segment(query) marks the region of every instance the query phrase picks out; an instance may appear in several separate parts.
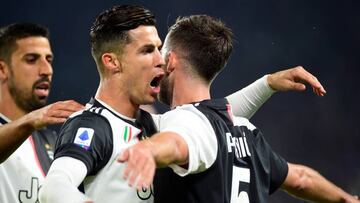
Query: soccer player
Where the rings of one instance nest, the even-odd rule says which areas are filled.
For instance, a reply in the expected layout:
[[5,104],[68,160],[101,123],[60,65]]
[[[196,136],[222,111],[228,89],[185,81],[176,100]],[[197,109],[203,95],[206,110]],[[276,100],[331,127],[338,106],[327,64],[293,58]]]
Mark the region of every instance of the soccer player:
[[[67,121],[62,128],[56,145],[55,158],[40,193],[40,202],[81,202],[85,201],[104,202],[153,202],[152,189],[135,190],[119,177],[119,173],[126,165],[116,162],[117,155],[130,146],[137,142],[139,138],[144,138],[156,132],[157,117],[139,109],[139,105],[154,103],[160,90],[160,82],[165,73],[163,69],[165,62],[159,51],[162,44],[156,29],[154,15],[148,10],[140,6],[124,5],[114,7],[103,12],[96,19],[90,33],[92,52],[100,77],[100,83],[94,99],[87,106],[86,110],[78,112]],[[276,81],[286,80],[284,89],[297,89],[292,87],[293,83],[285,77],[278,74],[274,74],[263,78],[241,92],[230,97],[234,101],[244,107],[237,109],[244,115],[251,115],[273,92],[269,86],[273,87],[282,86]],[[303,71],[302,74],[294,74],[300,77],[310,77],[313,85],[321,89],[320,83]],[[292,79],[291,74],[284,74]]]
[[55,141],[55,132],[42,128],[50,124],[62,123],[72,113],[81,109],[82,105],[70,100],[56,103],[45,106],[50,91],[52,75],[53,74],[52,65],[53,56],[48,38],[49,33],[47,29],[39,25],[26,23],[16,23],[0,28],[0,203],[35,202],[38,200],[38,190],[50,165],[53,156],[53,152]]
[[280,187],[290,193],[299,197],[318,202],[360,202],[357,199],[331,183],[314,170],[304,166],[288,163],[280,156],[273,151],[264,138],[262,132],[253,125],[245,118],[233,116],[230,105],[225,98],[217,99],[210,99],[210,86],[215,77],[224,67],[232,51],[232,31],[227,27],[221,21],[205,15],[195,15],[178,19],[175,24],[171,26],[165,40],[162,52],[166,62],[165,68],[166,74],[161,84],[160,100],[171,106],[172,110],[161,116],[159,128],[161,132],[128,148],[119,157],[120,162],[128,161],[123,176],[128,180],[130,185],[141,187],[147,186],[151,181],[150,177],[155,166],[168,166],[172,167],[156,171],[154,186],[156,203],[160,202],[185,203],[194,202],[198,203],[221,202],[228,203],[232,202],[257,203],[267,202],[268,196],[274,192]]

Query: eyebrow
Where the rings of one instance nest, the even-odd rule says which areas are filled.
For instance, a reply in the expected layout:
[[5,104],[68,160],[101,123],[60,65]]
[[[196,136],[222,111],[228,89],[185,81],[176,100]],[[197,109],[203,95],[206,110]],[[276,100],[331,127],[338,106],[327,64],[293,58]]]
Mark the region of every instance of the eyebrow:
[[[28,53],[24,54],[22,58],[24,58],[28,56],[36,57],[37,58],[41,57],[41,54],[37,53]],[[45,58],[49,58],[49,57],[53,59],[54,57],[52,53],[48,54],[47,55],[46,53]]]
[[153,44],[147,44],[142,46],[138,49],[138,51],[139,53],[145,50],[150,49],[154,49],[157,47]]
[[38,57],[41,55],[37,53],[27,53],[22,56],[24,57],[31,56]]

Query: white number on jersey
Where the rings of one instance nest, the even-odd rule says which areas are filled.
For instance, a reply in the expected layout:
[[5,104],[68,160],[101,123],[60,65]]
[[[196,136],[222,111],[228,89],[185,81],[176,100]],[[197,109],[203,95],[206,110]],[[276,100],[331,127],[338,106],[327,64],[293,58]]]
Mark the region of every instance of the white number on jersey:
[[231,195],[231,203],[249,203],[249,199],[248,195],[246,191],[241,191],[241,182],[250,183],[250,169],[248,168],[243,168],[235,166],[233,166],[232,184]]

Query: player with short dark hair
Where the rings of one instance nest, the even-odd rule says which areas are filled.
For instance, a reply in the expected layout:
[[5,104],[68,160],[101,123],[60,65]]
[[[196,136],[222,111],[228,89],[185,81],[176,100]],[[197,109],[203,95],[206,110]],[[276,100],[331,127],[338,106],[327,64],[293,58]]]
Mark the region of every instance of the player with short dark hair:
[[26,202],[30,201],[35,202],[38,200],[38,190],[50,165],[53,155],[53,151],[56,137],[56,133],[51,130],[44,129],[45,126],[64,122],[67,117],[74,112],[79,110],[82,106],[74,101],[69,101],[59,102],[45,106],[50,90],[53,71],[52,66],[53,55],[50,47],[48,30],[44,27],[36,24],[28,23],[16,23],[0,28],[0,181],[0,202],[5,203]]
[[177,19],[175,24],[170,27],[162,50],[166,63],[165,68],[166,74],[161,83],[161,90],[160,95],[161,101],[171,106],[172,110],[162,115],[159,124],[159,133],[128,148],[117,159],[122,162],[127,161],[127,166],[124,171],[124,178],[128,180],[130,184],[141,185],[138,180],[147,180],[148,170],[158,167],[167,166],[172,167],[158,170],[154,180],[155,202],[172,202],[176,203],[203,202],[229,203],[236,202],[267,202],[269,196],[280,187],[299,197],[318,202],[360,202],[355,198],[328,181],[318,173],[307,167],[288,163],[280,156],[272,150],[260,131],[245,118],[235,116],[232,112],[231,106],[225,98],[217,99],[211,99],[210,92],[210,86],[214,78],[224,67],[230,55],[232,47],[232,31],[221,21],[206,15],[195,15]]
[[[80,201],[111,202],[153,202],[153,191],[149,186],[151,182],[145,180],[144,187],[137,190],[129,186],[127,182],[118,178],[125,165],[116,162],[116,155],[139,140],[149,136],[157,131],[159,116],[150,114],[139,109],[139,105],[154,103],[160,90],[160,82],[164,74],[163,67],[166,63],[160,53],[161,41],[156,30],[154,15],[147,9],[141,6],[133,5],[122,5],[111,8],[101,13],[95,21],[90,33],[91,37],[92,52],[100,77],[100,83],[94,99],[88,104],[86,110],[74,114],[62,127],[56,146],[55,157],[46,180],[42,188],[40,196],[40,201],[54,203],[59,202]],[[251,116],[274,91],[267,79],[277,77],[269,76],[261,79],[246,89],[230,97],[242,107],[238,111]],[[145,173],[153,174],[155,170],[150,170]],[[321,86],[318,82],[312,83]]]
[[[150,127],[153,122],[150,114],[139,109],[139,105],[154,103],[160,90],[159,82],[164,73],[162,68],[164,61],[160,53],[161,41],[158,36],[156,28],[154,15],[147,9],[141,6],[131,5],[123,5],[113,7],[101,13],[96,19],[90,31],[92,55],[96,63],[100,78],[100,83],[94,99],[88,104],[86,109],[77,113],[64,124],[61,130],[56,144],[55,159],[51,166],[49,173],[40,194],[40,202],[82,202],[86,201],[103,202],[152,202],[153,198],[151,190],[138,191],[130,186],[124,181],[119,180],[118,174],[125,165],[116,162],[116,155],[124,149],[137,141],[139,136],[146,136],[154,133],[156,128],[141,127],[135,119],[140,117],[147,120]],[[79,184],[82,190],[78,190]]]

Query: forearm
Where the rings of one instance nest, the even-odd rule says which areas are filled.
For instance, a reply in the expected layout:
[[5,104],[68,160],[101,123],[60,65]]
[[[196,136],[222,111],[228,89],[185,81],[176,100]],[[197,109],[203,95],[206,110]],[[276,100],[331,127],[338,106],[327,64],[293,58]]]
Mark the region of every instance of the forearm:
[[135,187],[139,190],[144,187],[147,188],[152,184],[155,173],[155,169],[159,167],[163,167],[167,166],[171,164],[176,164],[183,165],[188,162],[188,152],[187,145],[183,139],[178,134],[169,132],[163,132],[152,136],[151,138],[144,140],[124,150],[119,156],[117,160],[120,162],[127,162],[127,165],[124,170],[123,174],[123,178],[128,180],[128,184]]
[[157,166],[159,167],[163,167],[167,166],[171,164],[183,165],[188,163],[188,152],[187,145],[184,139],[179,135],[175,133],[169,132],[163,132],[161,133],[160,133],[148,140],[150,146],[151,145],[152,150],[151,150],[155,160]]
[[293,174],[289,174],[282,188],[286,190],[289,193],[297,197],[308,200],[316,202],[351,202],[351,200],[355,198],[353,197],[326,179],[320,174],[316,171],[308,167],[300,165],[289,164],[289,173]]
[[255,113],[271,96],[275,92],[269,85],[267,81],[267,75],[266,75],[244,88],[226,97],[230,104],[231,104],[234,115],[244,117],[250,119]]
[[40,202],[45,203],[55,203],[72,202],[77,203],[91,200],[78,190],[78,187],[86,175],[86,166],[81,162],[72,158],[68,157],[63,157],[54,161],[44,182],[40,190]]
[[23,116],[23,117],[2,126],[0,126],[0,163],[1,163],[7,159],[20,145],[24,142],[35,129],[31,123],[31,121],[27,116]]
[[87,197],[75,188],[68,179],[64,178],[64,174],[58,173],[60,174],[54,174],[50,176],[47,179],[44,183],[43,186],[40,191],[41,191],[40,196],[40,201],[43,203],[54,203],[73,202],[75,203],[84,202],[89,199]]

